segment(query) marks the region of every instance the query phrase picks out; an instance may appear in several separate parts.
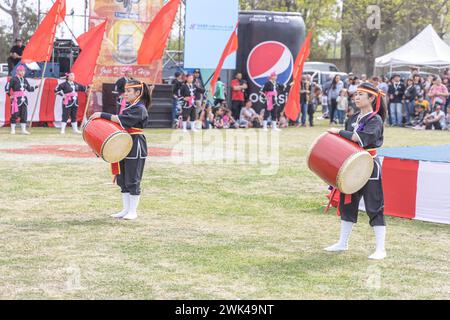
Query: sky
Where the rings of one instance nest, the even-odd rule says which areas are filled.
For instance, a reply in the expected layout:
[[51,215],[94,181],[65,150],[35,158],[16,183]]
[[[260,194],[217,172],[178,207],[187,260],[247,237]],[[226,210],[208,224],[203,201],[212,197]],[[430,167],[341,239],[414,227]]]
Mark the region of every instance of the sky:
[[[66,24],[62,23],[58,28],[57,33],[57,38],[61,38],[68,39],[72,37],[70,30],[74,33],[75,37],[79,36],[81,34],[85,31],[84,22],[85,21],[84,17],[78,17],[77,15],[81,16],[85,14],[84,11],[85,5],[84,7],[85,0],[66,0],[67,12],[66,18],[65,20]],[[54,1],[50,0],[40,0],[40,9],[42,14],[45,14],[52,6]],[[0,10],[0,24],[11,26],[11,18],[7,14]],[[29,5],[35,8],[36,12],[38,11],[38,0],[28,0]],[[73,8],[74,16],[69,16]],[[43,19],[44,15],[41,15],[41,19]]]

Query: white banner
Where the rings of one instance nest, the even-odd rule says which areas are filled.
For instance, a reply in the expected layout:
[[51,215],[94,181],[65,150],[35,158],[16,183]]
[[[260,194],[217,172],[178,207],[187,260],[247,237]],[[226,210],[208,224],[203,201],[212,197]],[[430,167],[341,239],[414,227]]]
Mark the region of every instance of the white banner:
[[[184,68],[190,68],[216,69],[217,65],[228,40],[236,25],[238,20],[239,0],[187,0],[186,5],[185,45]],[[236,59],[236,54],[231,54],[225,61],[222,69],[235,69]]]

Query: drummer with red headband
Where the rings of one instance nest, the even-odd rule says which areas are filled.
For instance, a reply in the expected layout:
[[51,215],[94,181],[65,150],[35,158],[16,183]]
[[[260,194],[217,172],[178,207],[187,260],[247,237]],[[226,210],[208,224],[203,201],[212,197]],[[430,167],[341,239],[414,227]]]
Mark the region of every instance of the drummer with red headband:
[[113,164],[113,174],[115,174],[117,183],[121,188],[123,205],[123,210],[110,216],[127,220],[133,220],[137,218],[137,208],[139,203],[141,191],[140,185],[142,178],[144,169],[145,161],[148,155],[147,144],[143,129],[146,127],[148,119],[148,109],[150,105],[150,93],[147,85],[136,80],[131,80],[125,86],[125,90],[124,97],[127,102],[127,106],[118,116],[103,112],[97,112],[92,115],[90,119],[102,118],[119,124],[132,136],[133,144],[131,151],[124,160],[117,164]]
[[11,96],[11,116],[10,120],[11,126],[11,134],[15,134],[17,132],[15,130],[17,118],[20,118],[20,122],[22,134],[28,135],[31,133],[26,130],[26,126],[28,111],[28,100],[25,92],[32,92],[39,87],[37,86],[31,86],[25,77],[25,68],[23,65],[19,65],[16,69],[16,76],[12,77],[10,81],[6,85],[5,90],[7,94]]
[[353,224],[357,222],[358,210],[361,197],[365,198],[364,199],[366,211],[369,217],[369,223],[373,228],[376,240],[376,251],[368,258],[378,260],[386,258],[385,243],[385,237],[386,231],[384,213],[384,199],[382,187],[381,172],[381,166],[380,161],[376,155],[376,149],[381,147],[383,143],[384,120],[386,115],[384,101],[381,96],[385,95],[370,83],[362,83],[357,89],[355,96],[355,102],[356,106],[359,110],[348,120],[345,130],[334,128],[330,128],[328,132],[339,135],[358,144],[369,152],[374,159],[375,164],[371,177],[364,187],[354,194],[349,195],[341,194],[340,197],[339,208],[341,216],[341,228],[339,241],[335,244],[324,249],[327,251],[343,251],[347,250],[349,237],[352,230]]
[[62,116],[61,129],[60,133],[65,135],[65,129],[70,115],[73,133],[80,134],[82,133],[78,129],[77,119],[78,105],[78,92],[86,92],[88,88],[82,85],[75,82],[75,77],[74,73],[66,73],[66,81],[58,85],[55,89],[55,94],[63,96],[62,107]]

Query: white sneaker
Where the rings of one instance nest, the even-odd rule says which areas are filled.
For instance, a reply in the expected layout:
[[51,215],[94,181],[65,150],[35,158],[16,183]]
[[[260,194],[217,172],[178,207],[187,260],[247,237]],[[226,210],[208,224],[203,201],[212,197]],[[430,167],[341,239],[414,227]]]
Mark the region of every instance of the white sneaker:
[[334,252],[347,251],[348,249],[348,247],[339,243],[334,244],[324,249],[326,251],[330,252]]
[[384,259],[387,255],[385,250],[376,250],[373,254],[368,257],[369,259],[376,260],[380,260]]

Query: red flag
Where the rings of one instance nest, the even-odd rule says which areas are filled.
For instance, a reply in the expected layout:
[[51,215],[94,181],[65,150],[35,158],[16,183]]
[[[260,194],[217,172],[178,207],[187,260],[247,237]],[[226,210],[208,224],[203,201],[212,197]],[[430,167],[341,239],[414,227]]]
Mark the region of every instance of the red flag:
[[170,34],[181,0],[170,0],[157,14],[150,24],[144,35],[141,45],[138,51],[137,62],[140,65],[150,64],[155,61],[162,59],[168,38]]
[[308,57],[310,53],[310,43],[312,35],[312,32],[309,32],[299,53],[295,61],[293,77],[293,84],[289,92],[288,100],[285,106],[285,113],[287,117],[293,121],[296,121],[300,112],[300,97],[301,81],[303,69],[304,64]]
[[106,29],[107,21],[106,21],[94,27],[87,32],[79,36],[77,40],[81,50],[80,54],[72,67],[71,72],[75,73],[75,81],[79,83],[84,85],[88,85],[92,83],[92,81],[98,56],[99,56],[100,50],[104,35]]
[[63,22],[66,14],[66,0],[57,0],[47,14],[38,27],[25,48],[22,57],[22,62],[26,63],[35,62],[40,62],[49,61],[50,59],[56,32],[56,28],[59,23]]
[[237,30],[238,25],[237,24],[231,35],[225,47],[215,71],[210,84],[211,92],[214,96],[216,83],[221,71],[224,62],[227,57],[238,50],[238,38],[236,30]]

